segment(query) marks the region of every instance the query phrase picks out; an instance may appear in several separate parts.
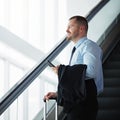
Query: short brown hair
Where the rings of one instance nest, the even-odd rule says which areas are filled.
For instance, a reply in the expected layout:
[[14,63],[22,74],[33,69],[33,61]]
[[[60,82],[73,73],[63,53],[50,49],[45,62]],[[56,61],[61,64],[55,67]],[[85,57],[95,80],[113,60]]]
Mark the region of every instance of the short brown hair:
[[86,20],[87,19],[82,16],[74,16],[69,19],[69,20],[73,19],[77,19],[75,20],[80,24],[84,25],[86,29],[86,33],[88,30],[88,21]]

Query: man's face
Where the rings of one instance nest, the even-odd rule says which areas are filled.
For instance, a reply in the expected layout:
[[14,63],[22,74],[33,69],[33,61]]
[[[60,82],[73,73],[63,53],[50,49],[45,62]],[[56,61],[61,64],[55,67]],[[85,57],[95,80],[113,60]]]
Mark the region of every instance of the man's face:
[[71,19],[68,24],[67,31],[66,29],[67,35],[67,39],[70,40],[76,40],[76,39],[79,35],[80,34],[79,29],[80,31],[80,26],[81,25],[77,24],[76,19]]

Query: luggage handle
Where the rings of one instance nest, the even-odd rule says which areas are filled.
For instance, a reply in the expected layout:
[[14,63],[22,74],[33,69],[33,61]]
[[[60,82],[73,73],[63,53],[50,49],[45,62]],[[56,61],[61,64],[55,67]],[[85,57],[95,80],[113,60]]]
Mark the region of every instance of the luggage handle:
[[[45,120],[47,119],[46,114],[47,116],[48,104],[49,101],[48,100],[44,100],[44,120]],[[55,120],[58,120],[58,109],[57,102],[56,102],[55,103]],[[57,100],[55,99],[49,99],[51,100],[55,100],[55,101]]]

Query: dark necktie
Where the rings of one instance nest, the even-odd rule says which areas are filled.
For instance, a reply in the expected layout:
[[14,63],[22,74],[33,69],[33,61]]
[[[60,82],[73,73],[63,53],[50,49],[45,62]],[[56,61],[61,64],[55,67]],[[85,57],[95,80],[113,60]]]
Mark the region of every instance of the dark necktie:
[[76,49],[77,48],[73,47],[70,59],[69,64],[70,66],[72,58],[74,53]]

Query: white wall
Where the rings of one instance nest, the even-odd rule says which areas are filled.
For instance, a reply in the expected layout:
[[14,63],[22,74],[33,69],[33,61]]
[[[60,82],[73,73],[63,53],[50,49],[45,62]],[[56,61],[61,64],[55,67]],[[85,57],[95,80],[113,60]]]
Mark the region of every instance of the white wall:
[[101,1],[99,0],[67,0],[67,12],[68,18],[72,16],[77,15],[86,16],[91,9],[97,4]]

